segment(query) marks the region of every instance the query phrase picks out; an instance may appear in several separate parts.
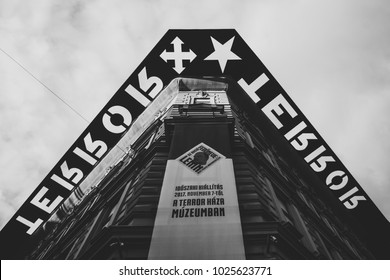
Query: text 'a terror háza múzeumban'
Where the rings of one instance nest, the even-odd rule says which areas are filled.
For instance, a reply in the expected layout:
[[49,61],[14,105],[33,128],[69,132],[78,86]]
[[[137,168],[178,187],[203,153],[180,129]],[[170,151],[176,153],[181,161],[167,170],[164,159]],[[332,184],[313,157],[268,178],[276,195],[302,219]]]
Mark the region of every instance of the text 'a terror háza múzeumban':
[[[202,217],[206,217],[225,216],[225,207],[224,209],[225,202],[224,198],[220,197],[213,197],[209,198],[200,198],[174,199],[172,205],[175,209],[172,209],[171,218],[181,218]],[[223,195],[222,190],[222,184],[212,184],[210,185],[206,184],[204,185],[183,185],[175,187],[175,191],[181,191],[186,190],[189,192],[193,192],[200,189],[215,189]],[[212,192],[208,191],[204,193],[208,196]],[[210,207],[212,206],[223,206],[221,207]]]

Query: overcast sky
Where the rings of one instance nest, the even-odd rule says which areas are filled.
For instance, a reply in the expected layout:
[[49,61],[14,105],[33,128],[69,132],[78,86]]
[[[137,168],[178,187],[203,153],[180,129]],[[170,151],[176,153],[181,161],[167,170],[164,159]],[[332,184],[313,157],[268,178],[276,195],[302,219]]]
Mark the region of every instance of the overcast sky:
[[[74,0],[0,0],[0,48],[14,58],[90,122],[104,105],[152,49],[168,29],[195,28],[235,28],[266,66],[388,219],[390,215],[390,3],[386,0],[360,0],[308,1],[280,0],[200,1],[168,0],[164,1]],[[0,50],[0,229],[6,223],[64,154],[87,126],[87,122],[35,80]]]

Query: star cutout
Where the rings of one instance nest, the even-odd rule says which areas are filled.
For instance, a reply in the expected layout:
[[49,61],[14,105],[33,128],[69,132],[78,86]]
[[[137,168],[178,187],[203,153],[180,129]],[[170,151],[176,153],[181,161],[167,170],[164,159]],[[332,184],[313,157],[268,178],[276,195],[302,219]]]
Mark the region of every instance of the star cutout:
[[214,48],[214,52],[209,55],[209,56],[204,59],[206,60],[218,60],[218,62],[223,73],[225,69],[228,60],[241,60],[241,58],[231,51],[231,49],[235,38],[234,35],[231,39],[224,44],[222,44],[212,37],[210,37]]

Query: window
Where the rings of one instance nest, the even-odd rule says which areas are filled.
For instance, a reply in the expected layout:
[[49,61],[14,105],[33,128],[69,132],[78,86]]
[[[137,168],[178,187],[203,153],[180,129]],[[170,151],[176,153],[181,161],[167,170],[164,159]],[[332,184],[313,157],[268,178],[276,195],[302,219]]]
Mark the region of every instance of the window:
[[248,145],[252,148],[253,148],[255,147],[251,137],[249,133],[247,132],[245,132],[245,137],[246,135],[245,139]]
[[69,253],[66,259],[76,259],[84,244],[84,242],[88,236],[90,231],[90,228],[92,224],[93,220],[91,220],[81,231],[81,233],[74,242],[72,248]]
[[113,221],[114,215],[114,214],[116,211],[118,207],[118,205],[115,205],[111,210],[108,215],[107,215],[105,219],[105,223],[102,228],[105,227],[107,227],[111,225]]
[[335,236],[339,237],[340,239],[340,236],[337,230],[329,221],[326,217],[322,216],[322,218],[324,222],[327,226],[332,232],[334,235]]
[[132,185],[132,180],[130,180],[127,184],[124,191],[123,196],[121,199],[120,208],[118,212],[118,216],[116,219],[116,221],[121,222],[122,218],[126,215],[128,211],[129,205],[132,199],[134,191],[134,189]]
[[282,218],[284,218],[284,220],[291,223],[292,224],[294,224],[294,221],[288,210],[288,206],[286,202],[281,200],[278,197],[279,202],[279,205],[282,211]]
[[193,104],[212,104],[211,101],[211,99],[207,97],[208,98],[203,97],[201,98],[194,98],[194,100]]
[[115,217],[119,207],[119,194],[117,194],[112,200],[108,202],[106,206],[100,211],[97,217],[99,217],[98,220],[98,225],[96,228],[95,233],[97,233],[103,228],[111,226],[114,222]]
[[342,260],[343,258],[337,249],[333,248],[332,247],[330,251],[332,258],[333,259],[338,260]]
[[196,95],[191,98],[191,104],[215,104],[215,97],[213,94],[209,94],[208,92],[203,91],[199,91]]

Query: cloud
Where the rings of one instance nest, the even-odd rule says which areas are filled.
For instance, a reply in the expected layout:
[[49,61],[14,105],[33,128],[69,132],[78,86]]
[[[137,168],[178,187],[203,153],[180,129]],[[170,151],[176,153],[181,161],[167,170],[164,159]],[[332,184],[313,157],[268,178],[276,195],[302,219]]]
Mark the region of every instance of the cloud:
[[[92,120],[113,94],[165,33],[169,28],[235,28],[268,68],[346,166],[388,217],[390,210],[386,200],[390,192],[387,186],[390,162],[386,156],[390,151],[389,95],[390,89],[390,7],[386,1],[244,1],[162,1],[78,1],[23,1],[0,2],[0,46],[19,61],[37,77],[87,119]],[[86,127],[87,123],[0,52],[0,132],[0,186],[0,228],[7,221]]]

